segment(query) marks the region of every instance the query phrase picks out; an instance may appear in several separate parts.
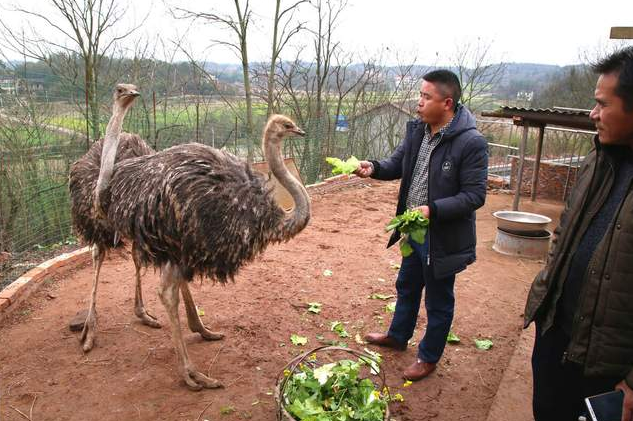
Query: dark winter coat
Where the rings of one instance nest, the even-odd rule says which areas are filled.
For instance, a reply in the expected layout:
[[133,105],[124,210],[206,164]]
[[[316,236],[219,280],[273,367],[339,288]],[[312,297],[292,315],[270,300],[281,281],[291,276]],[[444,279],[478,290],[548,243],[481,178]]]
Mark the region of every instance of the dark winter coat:
[[[445,277],[464,270],[467,265],[475,261],[476,234],[475,229],[475,211],[485,203],[488,161],[487,140],[477,131],[475,117],[463,106],[458,106],[454,120],[432,152],[429,163],[428,196],[431,213],[428,237],[430,254],[430,262],[437,278]],[[406,209],[406,201],[426,124],[417,119],[407,123],[405,138],[391,156],[381,161],[371,161],[375,167],[371,178],[383,180],[401,179],[396,215],[402,214]],[[388,247],[394,244],[400,237],[398,232],[394,232],[388,243]]]
[[[564,358],[582,365],[586,376],[618,376],[626,380],[628,385],[633,387],[633,288],[633,193],[629,184],[627,193],[587,266],[585,278],[574,317],[570,341]],[[556,304],[561,295],[570,264],[582,235],[586,230],[593,217],[607,199],[615,178],[615,157],[604,152],[596,137],[595,142],[596,148],[585,159],[561,217],[559,226],[555,230],[555,238],[546,266],[535,278],[528,297],[525,312],[525,328],[536,319],[540,322],[543,333],[553,325],[556,311]]]

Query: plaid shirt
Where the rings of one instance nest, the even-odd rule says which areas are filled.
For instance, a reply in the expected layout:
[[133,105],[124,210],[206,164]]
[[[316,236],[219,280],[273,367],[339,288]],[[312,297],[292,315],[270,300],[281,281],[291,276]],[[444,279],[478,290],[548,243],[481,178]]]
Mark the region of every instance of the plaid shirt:
[[409,188],[406,204],[408,209],[412,209],[424,205],[428,205],[428,183],[429,163],[431,154],[434,149],[440,142],[443,135],[453,122],[454,116],[450,121],[439,130],[435,135],[431,135],[430,127],[427,123],[425,127],[425,132],[418,155],[414,170],[411,184]]

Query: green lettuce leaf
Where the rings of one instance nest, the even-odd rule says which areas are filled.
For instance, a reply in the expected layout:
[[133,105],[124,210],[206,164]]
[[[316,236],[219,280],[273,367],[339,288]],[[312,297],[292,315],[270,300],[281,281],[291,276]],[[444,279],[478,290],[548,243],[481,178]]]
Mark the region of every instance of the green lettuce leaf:
[[302,346],[308,343],[308,338],[294,334],[292,334],[290,339],[293,344],[297,346]]
[[451,344],[460,343],[460,338],[455,334],[451,330],[447,336],[446,342]]
[[483,350],[488,350],[493,346],[493,342],[489,339],[475,339],[474,341],[477,348]]
[[333,166],[332,174],[336,175],[341,174],[352,174],[360,165],[360,161],[355,157],[353,156],[344,161],[338,158],[330,157],[326,157],[326,162]]
[[401,254],[403,257],[407,257],[411,255],[413,253],[413,249],[409,243],[408,242],[406,238],[403,238],[400,242],[400,248]]

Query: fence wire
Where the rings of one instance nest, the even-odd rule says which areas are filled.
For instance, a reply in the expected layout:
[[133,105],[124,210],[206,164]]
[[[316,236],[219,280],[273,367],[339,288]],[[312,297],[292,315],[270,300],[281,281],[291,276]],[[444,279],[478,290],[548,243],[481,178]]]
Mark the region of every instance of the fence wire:
[[[60,252],[79,247],[78,240],[72,231],[68,187],[68,175],[71,164],[83,155],[94,141],[84,101],[79,97],[55,97],[42,92],[7,93],[0,91],[0,289],[43,260]],[[218,98],[194,95],[171,96],[149,93],[139,99],[126,116],[123,130],[138,134],[157,150],[188,142],[197,142],[226,150],[245,159],[251,153],[253,161],[262,161],[261,133],[266,121],[265,104],[254,103],[253,132],[248,133],[243,98],[237,97],[228,103]],[[326,156],[369,158],[381,158],[389,154],[403,136],[406,122],[412,116],[402,112],[395,113],[391,111],[370,113],[337,125],[337,118],[332,115],[302,121],[289,113],[306,132],[307,136],[287,139],[283,149],[284,156],[293,158],[305,184],[315,183],[330,175],[330,166],[324,162]],[[104,105],[99,116],[99,131],[103,137],[110,115],[109,106]]]
[[[8,93],[0,91],[0,289],[43,260],[62,251],[79,247],[78,240],[72,231],[68,187],[68,175],[71,164],[84,154],[94,141],[89,134],[93,133],[83,99],[77,96],[55,97],[45,92]],[[247,129],[243,97],[236,97],[228,101],[213,96],[191,95],[171,96],[150,92],[141,97],[127,115],[124,124],[124,131],[138,134],[157,150],[188,142],[197,142],[226,150],[245,159],[251,153],[253,161],[263,160],[261,148],[261,132],[266,120],[266,104],[254,103],[252,134]],[[283,149],[284,156],[293,158],[305,184],[315,183],[330,175],[330,166],[324,162],[326,156],[345,158],[353,155],[360,159],[373,158],[379,159],[390,155],[404,136],[406,122],[413,118],[412,114],[390,103],[371,104],[355,115],[342,118],[332,115],[303,120],[287,111],[306,130],[307,136],[287,139]],[[519,130],[511,125],[495,122],[480,121],[478,126],[490,142],[490,172],[509,177],[510,156],[518,154]],[[546,130],[543,157],[575,165],[588,150],[590,135]],[[104,105],[99,116],[99,132],[103,135],[110,116],[109,105]],[[534,155],[532,139],[526,155]]]

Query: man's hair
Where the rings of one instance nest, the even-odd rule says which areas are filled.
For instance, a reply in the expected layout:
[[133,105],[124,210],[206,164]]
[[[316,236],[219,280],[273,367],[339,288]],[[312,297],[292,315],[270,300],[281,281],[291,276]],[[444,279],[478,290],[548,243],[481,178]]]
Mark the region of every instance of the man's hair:
[[625,111],[629,112],[633,111],[633,45],[617,51],[604,58],[592,65],[593,70],[599,74],[618,74],[618,81],[615,92],[623,101]]
[[451,71],[443,69],[435,70],[427,73],[423,76],[423,80],[437,85],[443,94],[453,99],[454,106],[456,108],[461,97],[462,91],[459,79],[456,74]]

